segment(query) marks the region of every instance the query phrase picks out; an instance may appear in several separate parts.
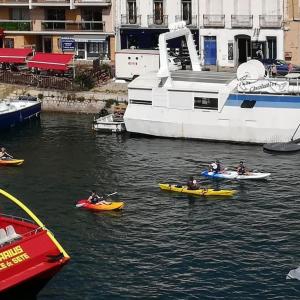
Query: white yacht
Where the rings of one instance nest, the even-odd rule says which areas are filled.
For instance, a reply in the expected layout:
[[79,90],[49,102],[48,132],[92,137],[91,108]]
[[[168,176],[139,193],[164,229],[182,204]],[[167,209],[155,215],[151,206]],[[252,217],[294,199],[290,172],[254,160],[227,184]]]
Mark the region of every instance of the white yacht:
[[[199,63],[191,32],[182,24],[171,27],[168,33],[161,34],[159,38],[160,58],[160,71],[148,73],[137,78],[128,85],[128,97],[129,103],[124,118],[127,131],[137,133],[162,137],[185,138],[252,143],[287,142],[292,138],[300,123],[300,87],[298,74],[290,74],[285,78],[268,78],[265,74],[265,68],[259,61],[253,60],[243,64],[238,68],[237,73],[213,72],[202,71]],[[192,64],[192,70],[170,72],[168,68],[167,55],[167,40],[180,36],[186,37]]]

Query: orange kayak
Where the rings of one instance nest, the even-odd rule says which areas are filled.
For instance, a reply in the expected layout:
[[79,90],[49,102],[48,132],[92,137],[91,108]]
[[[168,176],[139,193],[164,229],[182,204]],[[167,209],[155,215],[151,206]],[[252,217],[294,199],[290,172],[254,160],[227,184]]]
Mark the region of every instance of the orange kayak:
[[18,166],[23,164],[24,160],[25,159],[0,159],[0,167],[1,165],[4,166]]

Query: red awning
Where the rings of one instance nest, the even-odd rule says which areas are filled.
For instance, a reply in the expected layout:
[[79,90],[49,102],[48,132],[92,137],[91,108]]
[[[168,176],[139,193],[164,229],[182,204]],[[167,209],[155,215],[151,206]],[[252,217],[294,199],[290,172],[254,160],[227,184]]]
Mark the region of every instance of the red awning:
[[68,65],[73,58],[73,54],[69,54],[49,53],[36,53],[32,59],[28,62],[28,67],[37,68],[47,70],[59,70],[66,71],[69,67]]
[[28,48],[0,48],[0,63],[25,63],[25,59],[33,52],[32,49]]

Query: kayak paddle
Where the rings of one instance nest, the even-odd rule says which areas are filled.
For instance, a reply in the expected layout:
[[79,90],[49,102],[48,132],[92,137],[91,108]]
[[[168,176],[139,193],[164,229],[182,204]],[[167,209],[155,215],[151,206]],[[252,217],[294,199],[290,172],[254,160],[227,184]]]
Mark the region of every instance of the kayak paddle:
[[[86,203],[80,203],[76,204],[76,206],[77,208],[82,207],[86,205]],[[116,194],[119,192],[113,192],[115,193],[107,194],[106,197],[108,197]]]

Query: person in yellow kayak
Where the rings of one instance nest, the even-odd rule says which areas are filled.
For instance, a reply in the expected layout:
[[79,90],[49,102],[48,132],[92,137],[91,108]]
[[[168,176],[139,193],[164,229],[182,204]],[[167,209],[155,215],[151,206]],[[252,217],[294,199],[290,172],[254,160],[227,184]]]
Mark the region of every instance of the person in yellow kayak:
[[199,189],[199,185],[196,179],[193,178],[195,177],[191,176],[188,181],[187,184],[187,189],[190,190],[197,190]]
[[2,160],[13,159],[13,156],[6,152],[6,149],[3,147],[1,147],[0,152],[0,159]]
[[92,190],[92,192],[88,199],[88,201],[92,204],[96,205],[103,204],[111,204],[111,202],[108,202],[104,200],[104,198],[98,195],[95,190]]

